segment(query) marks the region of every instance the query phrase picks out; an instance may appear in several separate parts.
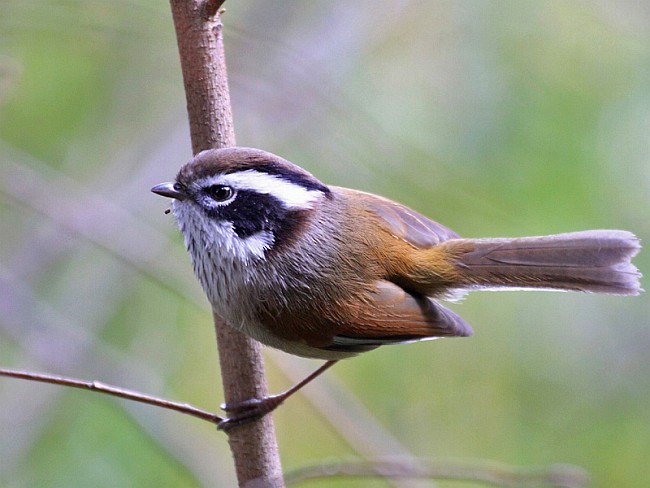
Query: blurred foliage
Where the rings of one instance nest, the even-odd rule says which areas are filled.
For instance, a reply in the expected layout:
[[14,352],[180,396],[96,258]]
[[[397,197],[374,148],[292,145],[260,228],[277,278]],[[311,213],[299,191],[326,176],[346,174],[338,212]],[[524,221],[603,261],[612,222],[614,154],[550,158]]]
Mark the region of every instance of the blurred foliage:
[[[406,203],[468,236],[526,235],[609,227],[630,229],[650,243],[650,5],[635,1],[398,1],[272,2],[229,0],[224,20],[238,144],[265,148],[306,167],[325,181],[379,193]],[[30,1],[0,3],[0,365],[99,380],[216,409],[221,397],[210,317],[173,221],[162,213],[166,202],[148,192],[153,184],[170,179],[190,154],[180,72],[168,5],[150,0],[114,1]],[[488,459],[522,466],[569,462],[589,470],[597,487],[643,486],[650,477],[650,302],[647,296],[626,298],[532,293],[475,294],[453,307],[475,326],[475,337],[382,349],[341,365],[274,414],[285,468],[358,456],[406,453],[427,458]],[[234,477],[226,439],[209,425],[168,412],[83,392],[4,379],[0,383],[0,486],[232,486]],[[268,367],[273,391],[290,384],[285,374],[316,366],[272,351]],[[383,480],[315,482],[308,486],[388,486]],[[311,401],[319,394],[334,406],[318,413]],[[641,270],[650,270],[650,258],[645,251],[635,261]],[[440,482],[438,487],[474,485]]]

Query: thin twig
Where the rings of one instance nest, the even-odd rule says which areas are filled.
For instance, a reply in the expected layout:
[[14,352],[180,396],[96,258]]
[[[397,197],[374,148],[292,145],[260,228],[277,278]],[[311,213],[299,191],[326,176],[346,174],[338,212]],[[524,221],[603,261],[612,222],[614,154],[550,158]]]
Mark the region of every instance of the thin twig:
[[520,487],[549,486],[563,488],[583,488],[589,486],[590,482],[588,475],[581,468],[570,465],[552,465],[544,467],[535,467],[523,468],[483,462],[471,463],[436,462],[419,461],[415,463],[408,461],[384,460],[333,463],[308,466],[287,473],[285,479],[286,485],[294,485],[302,482],[319,479],[339,477],[380,477],[394,479],[424,479],[469,481],[491,486],[508,487]]
[[185,403],[181,403],[110,385],[96,381],[86,381],[73,378],[64,377],[48,374],[39,373],[0,368],[0,376],[9,377],[54,384],[76,388],[89,390],[98,392],[160,407],[186,414],[217,424],[223,420],[223,418],[211,412],[200,409]]

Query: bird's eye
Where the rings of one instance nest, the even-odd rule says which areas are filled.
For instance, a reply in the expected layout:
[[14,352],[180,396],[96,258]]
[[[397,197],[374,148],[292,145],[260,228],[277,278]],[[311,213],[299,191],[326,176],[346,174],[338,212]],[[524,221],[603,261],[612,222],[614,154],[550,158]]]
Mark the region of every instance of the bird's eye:
[[221,203],[228,201],[234,198],[235,191],[232,187],[224,185],[212,185],[206,189],[206,193],[215,201]]

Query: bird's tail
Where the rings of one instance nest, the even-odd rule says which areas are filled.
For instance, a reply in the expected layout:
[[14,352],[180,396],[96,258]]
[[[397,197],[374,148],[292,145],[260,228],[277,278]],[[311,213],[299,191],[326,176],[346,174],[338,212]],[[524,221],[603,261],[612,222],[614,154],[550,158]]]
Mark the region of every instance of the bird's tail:
[[637,295],[641,290],[639,280],[641,275],[631,261],[641,248],[638,238],[630,232],[618,230],[591,230],[587,231],[537,237],[488,239],[456,239],[444,242],[442,246],[452,255],[458,281],[453,286],[464,289],[534,289],[567,290],[620,295]]

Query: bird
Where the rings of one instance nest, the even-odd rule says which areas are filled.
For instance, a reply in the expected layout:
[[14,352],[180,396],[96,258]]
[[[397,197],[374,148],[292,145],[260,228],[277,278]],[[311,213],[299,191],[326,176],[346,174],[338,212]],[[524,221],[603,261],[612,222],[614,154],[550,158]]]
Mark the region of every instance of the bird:
[[534,237],[468,239],[406,206],[374,194],[326,184],[302,168],[275,154],[255,148],[231,147],[203,150],[182,166],[174,181],[155,185],[152,192],[172,199],[172,210],[185,241],[197,277],[215,313],[235,329],[264,344],[300,356],[327,361],[303,381],[279,394],[223,406],[231,415],[218,426],[224,430],[265,415],[336,362],[383,346],[446,337],[464,337],[472,334],[472,327],[456,313],[441,304],[440,300],[454,300],[471,291],[516,289],[574,291],[620,295],[639,295],[641,275],[631,261],[641,248],[639,240],[632,232],[621,230],[591,230]]

